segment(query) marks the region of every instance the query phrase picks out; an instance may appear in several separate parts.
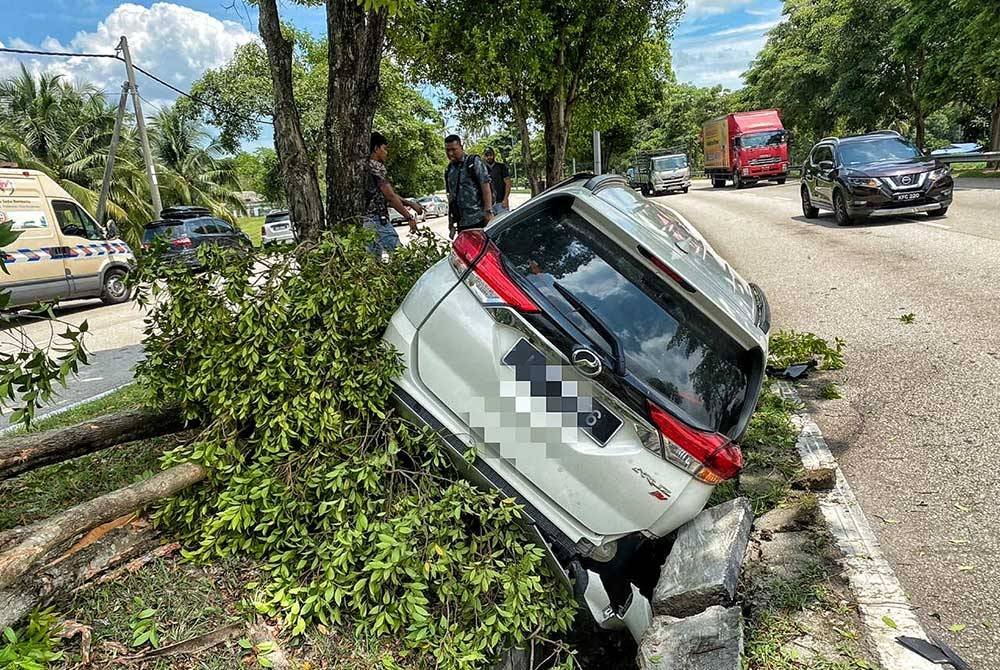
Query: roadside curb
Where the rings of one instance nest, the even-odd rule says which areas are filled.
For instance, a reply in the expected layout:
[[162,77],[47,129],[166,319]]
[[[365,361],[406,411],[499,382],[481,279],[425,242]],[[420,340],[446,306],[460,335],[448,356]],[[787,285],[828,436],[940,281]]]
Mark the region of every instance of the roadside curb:
[[[858,609],[874,652],[884,670],[935,670],[939,667],[896,643],[896,636],[903,635],[928,639],[893,570],[884,557],[877,539],[849,484],[825,441],[817,424],[803,411],[793,414],[793,420],[800,431],[796,444],[805,469],[832,468],[836,476],[836,486],[828,492],[816,492],[821,512],[843,558],[841,562],[858,605]],[[776,387],[784,398],[802,404],[795,387],[786,382],[777,382]],[[884,617],[892,621],[897,628],[890,627]]]
[[[35,417],[34,420],[37,421],[64,413],[82,405],[99,400],[135,383],[133,380],[107,390],[90,397],[71,403],[65,406]],[[5,435],[14,431],[19,428],[21,424],[14,424],[0,429],[0,435]]]

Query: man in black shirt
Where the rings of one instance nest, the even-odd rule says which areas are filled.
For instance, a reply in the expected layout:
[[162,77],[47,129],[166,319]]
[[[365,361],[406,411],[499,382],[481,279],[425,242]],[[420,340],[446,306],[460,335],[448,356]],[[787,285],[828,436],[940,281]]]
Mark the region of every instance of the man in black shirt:
[[449,163],[445,173],[445,180],[449,203],[449,231],[452,236],[459,230],[485,227],[493,217],[493,204],[489,173],[482,159],[477,155],[465,153],[460,136],[452,134],[445,138],[445,148]]
[[411,233],[415,233],[417,229],[416,220],[407,208],[412,209],[421,214],[424,210],[419,203],[404,199],[397,195],[388,178],[385,164],[388,154],[388,142],[383,134],[373,131],[370,137],[370,156],[366,166],[365,211],[363,217],[364,227],[375,232],[376,240],[369,249],[372,253],[381,258],[384,252],[392,253],[401,243],[389,218],[388,207],[391,206],[400,213],[409,225]]
[[498,214],[509,211],[509,197],[512,184],[507,165],[496,161],[495,150],[490,146],[484,153],[484,158],[490,175],[493,193],[493,213]]

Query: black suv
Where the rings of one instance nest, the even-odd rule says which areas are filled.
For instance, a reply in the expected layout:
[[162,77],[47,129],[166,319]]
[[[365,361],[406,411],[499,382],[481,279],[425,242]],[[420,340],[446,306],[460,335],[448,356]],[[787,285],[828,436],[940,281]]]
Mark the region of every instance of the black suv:
[[892,130],[844,138],[825,138],[813,147],[803,167],[801,185],[802,212],[808,218],[817,217],[820,208],[833,211],[837,225],[844,226],[873,217],[906,215],[925,212],[933,216],[945,215],[951,202],[954,184],[949,166],[921,153],[917,147]]
[[143,241],[144,248],[148,248],[155,237],[166,237],[171,247],[164,253],[164,257],[187,265],[194,268],[200,267],[197,251],[198,246],[206,244],[224,247],[250,248],[252,244],[249,237],[243,232],[222,219],[213,217],[207,208],[191,206],[178,206],[164,209],[161,213],[161,219],[151,222],[145,226]]

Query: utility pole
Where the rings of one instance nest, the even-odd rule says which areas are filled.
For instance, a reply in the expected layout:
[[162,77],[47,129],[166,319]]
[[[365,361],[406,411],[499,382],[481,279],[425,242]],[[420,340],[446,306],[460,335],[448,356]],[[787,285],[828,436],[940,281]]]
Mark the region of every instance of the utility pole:
[[602,174],[601,142],[600,131],[594,129],[593,134],[594,171],[594,175],[598,175]]
[[133,100],[137,127],[140,137],[141,147],[147,173],[150,183],[151,196],[154,218],[159,218],[162,207],[155,170],[153,163],[143,114],[136,84],[134,72],[126,37],[122,35],[118,48],[122,51],[122,55],[126,65],[129,86]]
[[105,223],[106,207],[117,149],[120,137],[120,132],[130,87],[127,81],[122,84],[122,90],[117,110],[111,143],[105,166],[104,176],[97,209],[97,218],[99,225],[103,226]]

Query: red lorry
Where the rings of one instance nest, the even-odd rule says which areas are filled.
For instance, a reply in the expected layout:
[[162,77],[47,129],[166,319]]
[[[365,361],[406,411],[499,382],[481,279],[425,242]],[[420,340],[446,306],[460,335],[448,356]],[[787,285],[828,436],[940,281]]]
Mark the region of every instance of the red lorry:
[[704,150],[706,176],[712,179],[713,188],[723,187],[727,179],[733,181],[736,189],[759,180],[773,180],[780,184],[785,183],[789,169],[788,133],[783,127],[777,108],[757,111],[735,113],[707,121],[703,125],[702,135]]

